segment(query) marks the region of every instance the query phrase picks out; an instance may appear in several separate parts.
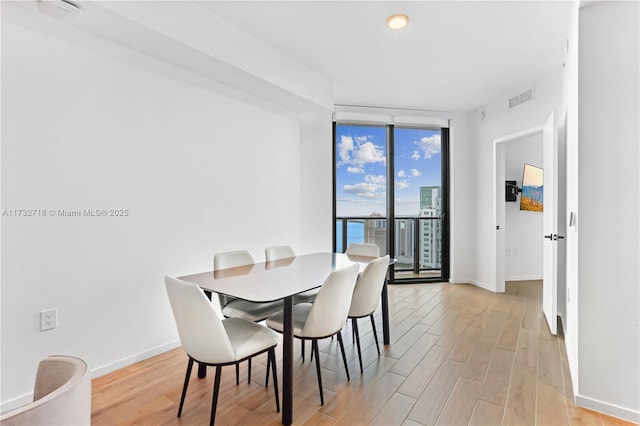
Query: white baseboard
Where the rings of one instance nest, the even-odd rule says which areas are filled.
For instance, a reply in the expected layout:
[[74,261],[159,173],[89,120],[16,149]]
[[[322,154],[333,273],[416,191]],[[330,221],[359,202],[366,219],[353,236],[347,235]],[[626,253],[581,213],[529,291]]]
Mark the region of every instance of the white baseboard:
[[468,282],[476,286],[491,292],[496,293],[496,291],[495,287],[493,287],[485,283],[480,282],[473,280],[471,280]]
[[640,423],[640,411],[636,411],[623,407],[579,395],[575,395],[575,401],[576,405],[603,413],[612,416],[636,423]]
[[515,276],[507,276],[504,281],[521,281],[538,280],[542,280],[543,278],[542,276],[538,275],[519,275]]
[[4,413],[15,409],[33,401],[33,392],[32,392],[16,397],[6,401],[3,401],[0,405],[0,413]]
[[450,278],[449,281],[449,283],[454,284],[469,284],[471,281],[467,279]]
[[180,346],[180,340],[175,340],[145,351],[99,367],[91,369],[91,377],[96,378],[146,359],[165,352]]

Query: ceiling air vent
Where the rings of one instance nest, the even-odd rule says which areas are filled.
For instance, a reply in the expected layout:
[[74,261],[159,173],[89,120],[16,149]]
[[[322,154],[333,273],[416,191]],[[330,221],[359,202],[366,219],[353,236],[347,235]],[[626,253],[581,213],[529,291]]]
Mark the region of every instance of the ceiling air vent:
[[509,108],[513,108],[519,105],[532,100],[534,99],[534,89],[530,89],[516,96],[509,99]]

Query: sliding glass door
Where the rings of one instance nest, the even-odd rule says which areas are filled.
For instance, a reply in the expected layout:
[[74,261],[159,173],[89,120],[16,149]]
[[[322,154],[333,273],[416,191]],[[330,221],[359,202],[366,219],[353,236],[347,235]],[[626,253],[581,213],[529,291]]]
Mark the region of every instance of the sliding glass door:
[[344,251],[349,244],[357,241],[379,245],[381,254],[388,253],[397,260],[392,276],[392,282],[439,281],[448,280],[448,257],[449,249],[447,212],[448,208],[448,129],[353,125],[336,123],[334,129],[335,164],[334,169],[334,207],[335,227],[334,242],[336,251]]
[[442,273],[444,229],[443,216],[446,199],[443,189],[443,170],[442,133],[441,129],[400,128],[395,126],[393,135],[394,195],[394,224],[393,228],[394,256],[397,260],[395,267],[395,279],[443,279]]

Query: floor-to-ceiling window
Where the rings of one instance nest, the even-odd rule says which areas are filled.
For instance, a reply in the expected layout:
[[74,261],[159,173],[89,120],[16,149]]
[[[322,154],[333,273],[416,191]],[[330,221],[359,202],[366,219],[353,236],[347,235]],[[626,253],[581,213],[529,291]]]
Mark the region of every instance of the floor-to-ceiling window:
[[334,243],[336,251],[344,251],[349,244],[357,242],[373,243],[379,246],[381,254],[388,253],[397,260],[393,268],[392,281],[399,282],[448,279],[448,128],[424,128],[387,125],[380,126],[340,123],[335,123],[334,134],[335,161],[334,166],[334,213],[335,223]]

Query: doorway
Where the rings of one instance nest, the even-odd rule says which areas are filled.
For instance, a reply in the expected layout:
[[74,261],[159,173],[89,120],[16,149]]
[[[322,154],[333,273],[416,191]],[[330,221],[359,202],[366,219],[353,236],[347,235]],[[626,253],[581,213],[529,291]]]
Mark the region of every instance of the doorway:
[[[517,195],[515,201],[511,202],[506,201],[507,187],[506,181],[516,182],[516,187],[522,190],[522,184],[524,164],[542,165],[542,127],[536,127],[527,130],[502,137],[494,140],[494,203],[496,223],[496,292],[505,292],[505,281],[517,278],[516,271],[533,256],[532,262],[542,267],[542,247],[540,243],[542,232],[542,218],[540,212],[524,211],[520,210],[521,195]],[[526,273],[518,273],[521,279],[525,279],[524,274],[529,279],[540,279],[542,276],[532,276],[537,270],[529,265]],[[537,236],[537,241],[533,247],[525,247],[525,242],[517,242],[517,237],[524,237],[528,243],[532,243]],[[518,230],[514,235],[508,235],[510,225]],[[540,250],[536,254],[532,249],[536,247]],[[541,275],[541,271],[537,271],[537,275]]]
[[[493,144],[494,154],[494,211],[496,222],[495,245],[496,251],[496,292],[505,292],[507,246],[506,241],[506,212],[505,199],[506,195],[505,156],[505,147],[507,143],[521,140],[542,134],[543,164],[537,173],[538,183],[521,182],[521,207],[530,207],[531,197],[535,193],[543,205],[538,206],[542,213],[543,233],[539,237],[544,236],[542,253],[543,263],[543,312],[551,333],[557,334],[558,296],[558,246],[565,247],[562,243],[564,236],[559,234],[558,218],[563,217],[564,213],[558,210],[558,199],[565,199],[564,191],[559,197],[558,188],[558,135],[555,123],[553,111],[544,125],[495,139]],[[524,180],[528,176],[525,171]]]

